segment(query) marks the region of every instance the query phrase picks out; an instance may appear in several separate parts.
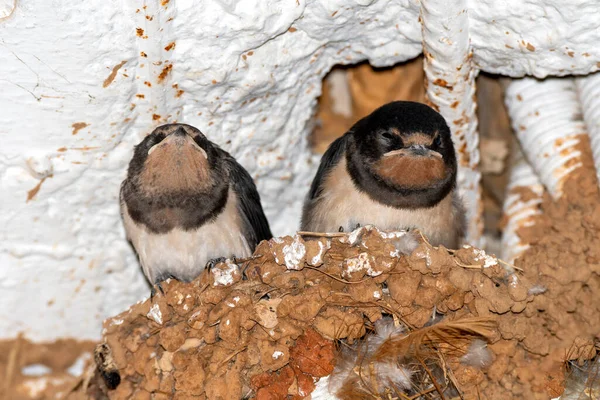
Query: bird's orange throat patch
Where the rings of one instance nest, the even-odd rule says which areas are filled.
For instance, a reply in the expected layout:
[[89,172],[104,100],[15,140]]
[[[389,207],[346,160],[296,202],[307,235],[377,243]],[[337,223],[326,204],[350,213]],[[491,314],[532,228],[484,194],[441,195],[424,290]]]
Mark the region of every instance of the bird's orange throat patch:
[[424,157],[405,155],[397,155],[399,156],[384,157],[374,164],[374,172],[386,181],[393,185],[402,187],[415,188],[424,188],[429,187],[443,180],[447,177],[448,172],[443,159],[436,157]]
[[209,188],[213,183],[210,171],[210,167],[206,158],[199,150],[189,145],[178,146],[172,143],[169,143],[164,146],[149,154],[144,164],[144,168],[139,177],[139,182],[141,189],[149,195],[158,194],[163,194],[173,192],[194,192]]

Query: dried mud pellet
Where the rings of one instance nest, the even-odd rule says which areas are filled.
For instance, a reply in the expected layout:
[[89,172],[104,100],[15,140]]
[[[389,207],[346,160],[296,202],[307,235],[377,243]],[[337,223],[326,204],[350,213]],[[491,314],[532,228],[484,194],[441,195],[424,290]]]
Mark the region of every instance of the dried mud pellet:
[[318,293],[318,289],[310,288],[301,295],[293,296],[289,295],[284,297],[281,303],[278,307],[277,312],[279,317],[284,317],[288,316],[299,321],[308,321],[313,319],[319,312],[325,303]]
[[152,397],[150,392],[146,390],[141,389],[137,389],[133,394],[131,398],[131,400],[151,400]]
[[305,334],[299,337],[295,346],[290,349],[291,365],[304,373],[314,377],[322,377],[327,376],[334,370],[336,353],[332,341],[326,339],[315,331],[309,328]]
[[418,328],[422,327],[429,321],[430,321],[433,315],[433,308],[428,309],[426,308],[418,308],[412,312],[402,315],[403,318],[410,324]]
[[461,308],[464,304],[465,296],[464,292],[458,291],[456,291],[450,296],[448,298],[444,303],[448,308],[449,310],[454,311],[455,311]]
[[254,310],[256,314],[258,323],[262,326],[268,329],[274,328],[278,325],[277,308],[281,302],[282,299],[270,299],[268,300],[261,300],[254,305]]
[[282,289],[299,289],[304,287],[304,276],[302,273],[295,271],[288,271],[274,277],[270,284],[275,287]]
[[488,377],[494,381],[498,382],[505,374],[508,368],[509,364],[509,357],[505,354],[499,354],[494,361],[490,366],[487,371]]
[[460,290],[466,291],[471,289],[472,272],[465,269],[461,267],[457,267],[452,269],[449,273],[448,278],[451,283]]
[[122,342],[128,351],[135,353],[142,344],[144,343],[145,339],[144,337],[148,334],[149,330],[149,326],[137,325],[132,331],[129,335],[124,338]]
[[325,255],[329,248],[331,247],[328,240],[324,238],[320,238],[322,239],[307,241],[305,242],[306,254],[306,263],[311,266],[318,267],[322,265],[324,261]]
[[341,339],[345,338],[351,343],[356,339],[362,337],[365,333],[364,321],[361,314],[355,311],[349,310],[344,310],[334,307],[326,307],[314,320],[313,325],[316,330],[327,339]]
[[472,303],[473,303],[476,312],[479,317],[486,317],[491,315],[490,308],[491,307],[490,303],[487,299],[483,298],[475,298]]
[[378,285],[371,281],[367,281],[360,284],[348,285],[347,292],[355,301],[365,303],[371,302],[379,300],[382,296],[382,292]]
[[171,373],[162,371],[164,372],[161,375],[161,379],[159,387],[159,392],[166,393],[171,393],[174,391],[174,387],[175,383],[173,375]]
[[414,300],[414,304],[422,307],[432,309],[438,302],[442,297],[440,293],[434,288],[430,287],[424,288],[419,288],[416,295]]
[[176,351],[186,340],[186,333],[185,324],[184,322],[178,324],[164,327],[159,333],[159,342],[162,347],[166,350],[172,352]]
[[133,362],[134,367],[137,373],[143,376],[146,365],[153,364],[153,357],[156,353],[156,349],[146,345],[142,345],[135,355]]
[[281,266],[272,261],[270,262],[266,262],[258,267],[257,268],[258,273],[263,283],[267,284],[271,284],[274,278],[286,271]]
[[220,321],[218,331],[218,335],[220,339],[227,342],[234,343],[238,342],[240,338],[240,327],[242,316],[240,313],[240,310],[232,310],[232,311],[223,316]]
[[525,301],[521,301],[519,302],[515,302],[511,307],[510,311],[514,313],[520,313],[524,311],[527,305],[527,302]]
[[242,383],[239,377],[242,369],[246,362],[244,353],[240,353],[234,357],[225,370],[224,374],[218,374],[207,379],[205,387],[206,389],[206,397],[209,399],[239,399],[243,398],[242,391]]
[[412,304],[416,295],[418,287],[420,283],[422,275],[420,272],[414,271],[410,271],[403,274],[393,275],[388,279],[387,284],[391,297],[401,305],[404,306],[408,306]]
[[146,362],[144,365],[144,370],[142,374],[144,378],[143,389],[148,392],[154,392],[158,390],[160,386],[160,378],[156,370],[153,362]]
[[288,365],[276,373],[271,373],[269,382],[266,386],[258,388],[256,396],[256,400],[273,400],[286,398],[288,393],[288,389],[293,383],[295,376],[293,371]]
[[197,307],[192,314],[188,317],[187,322],[188,326],[194,329],[199,330],[204,326],[205,322],[208,318],[208,315],[212,309],[212,305],[204,304]]
[[200,359],[198,357],[184,355],[178,352],[174,356],[174,364],[176,368],[173,374],[175,382],[175,390],[180,391],[185,394],[196,395],[201,395],[204,389],[205,372]]

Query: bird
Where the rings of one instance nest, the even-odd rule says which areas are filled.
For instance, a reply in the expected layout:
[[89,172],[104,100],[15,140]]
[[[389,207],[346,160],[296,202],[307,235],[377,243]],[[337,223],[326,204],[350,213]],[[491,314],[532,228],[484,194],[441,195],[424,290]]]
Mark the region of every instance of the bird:
[[272,238],[268,221],[264,213],[255,183],[247,171],[231,155],[209,140],[199,129],[187,124],[173,123],[157,127],[134,148],[133,156],[128,166],[127,175],[120,188],[120,208],[126,234],[137,254],[144,273],[151,285],[157,285],[162,290],[160,283],[170,278],[185,282],[192,281],[205,269],[226,258],[250,256],[259,242]]
[[301,220],[301,231],[321,232],[349,231],[359,226],[372,225],[384,230],[408,230],[417,229],[427,237],[433,246],[442,245],[448,248],[457,248],[464,234],[465,226],[465,211],[461,199],[456,190],[457,161],[450,130],[445,120],[437,111],[423,103],[404,101],[394,101],[380,107],[354,124],[347,132],[332,143],[322,157],[317,171],[304,202]]

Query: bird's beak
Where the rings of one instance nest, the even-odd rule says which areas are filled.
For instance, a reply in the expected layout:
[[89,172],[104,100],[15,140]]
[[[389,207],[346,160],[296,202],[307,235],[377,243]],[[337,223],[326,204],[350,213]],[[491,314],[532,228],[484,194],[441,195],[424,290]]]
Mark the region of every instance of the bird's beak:
[[199,146],[194,140],[184,129],[180,127],[177,131],[169,135],[159,143],[153,146],[149,149],[148,154],[149,155],[157,149],[160,148],[167,148],[167,147],[180,150],[187,146],[190,146],[196,150],[201,152],[205,159],[207,159],[207,155],[206,151]]
[[430,157],[434,157],[442,159],[442,155],[438,152],[430,149],[422,145],[412,145],[411,147],[394,150],[386,153],[382,157],[401,156],[409,156]]

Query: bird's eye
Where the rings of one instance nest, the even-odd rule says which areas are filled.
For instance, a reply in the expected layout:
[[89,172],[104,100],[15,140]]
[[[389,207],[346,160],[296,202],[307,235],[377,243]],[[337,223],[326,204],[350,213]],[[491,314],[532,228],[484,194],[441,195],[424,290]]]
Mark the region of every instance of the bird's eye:
[[438,148],[442,147],[442,142],[441,135],[439,134],[437,135],[436,135],[432,144],[434,148]]
[[382,135],[385,139],[392,140],[393,140],[395,135],[392,134],[388,132],[383,132]]

